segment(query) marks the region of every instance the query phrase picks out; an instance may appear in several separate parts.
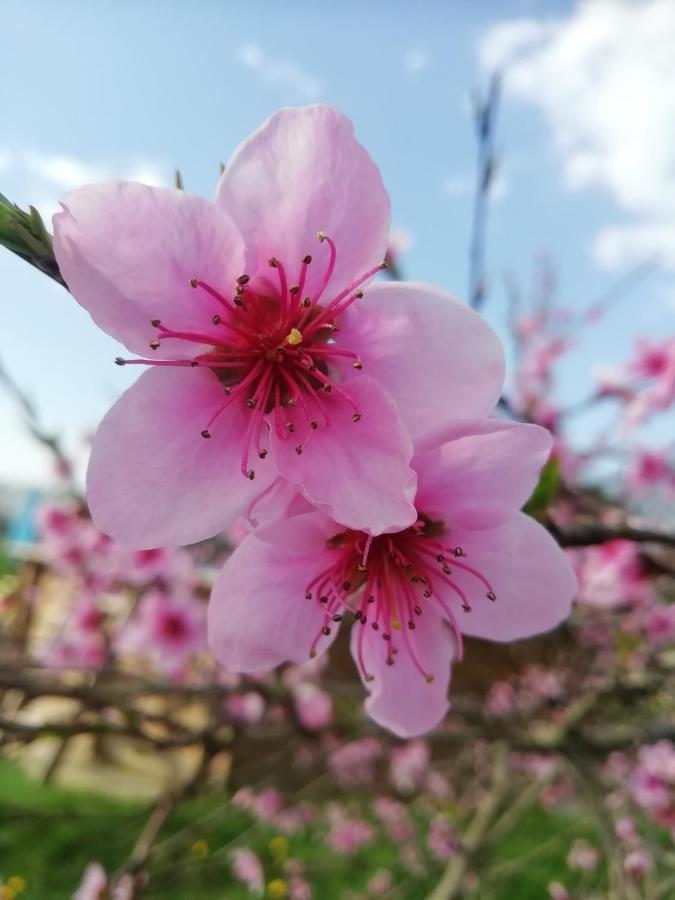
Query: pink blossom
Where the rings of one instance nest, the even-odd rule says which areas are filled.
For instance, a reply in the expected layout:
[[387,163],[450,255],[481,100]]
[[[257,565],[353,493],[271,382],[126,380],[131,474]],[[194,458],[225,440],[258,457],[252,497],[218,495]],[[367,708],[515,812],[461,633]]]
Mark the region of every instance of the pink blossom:
[[107,413],[94,440],[87,481],[89,507],[100,529],[131,547],[160,547],[194,542],[226,529],[278,476],[299,487],[304,496],[341,522],[377,533],[414,522],[411,436],[462,415],[486,416],[498,400],[503,376],[503,355],[498,339],[478,315],[440,290],[415,283],[369,283],[381,269],[388,242],[389,200],[374,162],[355,138],[350,120],[330,107],[320,105],[276,112],[236,150],[219,182],[214,204],[181,191],[122,182],[84,187],[67,195],[54,219],[54,251],[68,287],[98,325],[140,357],[118,362],[150,367]]
[[550,900],[570,900],[570,895],[564,885],[557,881],[555,882],[550,882],[547,889]]
[[642,450],[635,454],[626,476],[627,486],[633,492],[639,494],[659,486],[675,487],[675,472],[669,460],[669,453],[664,450]]
[[319,730],[325,728],[332,723],[334,715],[333,699],[329,693],[308,682],[302,682],[294,689],[294,697],[298,719],[305,728],[312,730]]
[[614,829],[616,836],[620,842],[626,845],[630,845],[636,843],[639,837],[634,820],[628,816],[623,816],[616,821]]
[[265,708],[265,702],[262,696],[258,693],[253,691],[242,693],[237,693],[229,695],[226,702],[226,708],[229,715],[233,718],[243,722],[251,723],[255,723],[260,721],[264,714]]
[[256,817],[264,821],[273,821],[278,814],[282,811],[284,804],[283,796],[276,788],[272,787],[263,790],[253,797],[251,806],[252,810]]
[[647,635],[650,641],[657,645],[661,645],[673,642],[675,639],[675,605],[656,605],[650,609],[647,615],[646,626]]
[[432,818],[427,835],[427,846],[434,857],[440,861],[445,861],[456,852],[461,842],[459,837],[448,820],[447,817],[439,814]]
[[313,893],[310,885],[302,876],[295,876],[290,879],[288,886],[288,892],[289,900],[311,900]]
[[134,879],[130,874],[124,875],[117,879],[110,885],[105,871],[99,863],[90,863],[85,870],[82,881],[73,896],[73,900],[132,900],[134,893]]
[[402,793],[411,793],[417,791],[421,785],[425,776],[428,772],[431,756],[428,745],[423,740],[414,740],[392,750],[390,761],[390,780],[394,787]]
[[487,709],[491,714],[499,716],[508,715],[513,709],[515,705],[515,692],[513,686],[509,682],[503,681],[495,681],[490,688],[486,700]]
[[346,612],[354,615],[356,623],[351,632],[352,655],[369,694],[365,710],[380,724],[403,737],[419,735],[436,725],[445,716],[451,662],[462,653],[462,633],[505,642],[551,629],[567,616],[577,586],[568,560],[542,525],[517,511],[531,493],[550,448],[550,436],[540,427],[489,420],[457,422],[418,446],[415,461],[418,482],[416,522],[404,531],[377,536],[346,529],[317,510],[257,529],[234,551],[216,582],[209,607],[209,642],[216,660],[232,671],[261,671],[288,660],[298,662],[328,649]]
[[629,877],[637,882],[641,880],[654,868],[654,860],[652,854],[647,850],[643,848],[638,848],[628,853],[623,862],[624,870]]
[[264,894],[264,873],[262,865],[258,856],[251,850],[244,848],[238,848],[233,851],[232,858],[232,868],[234,876],[252,893],[261,896]]
[[104,900],[107,895],[108,880],[105,871],[101,865],[97,863],[90,863],[85,869],[81,883],[73,896],[73,900]]
[[98,669],[104,664],[107,652],[107,642],[103,628],[104,620],[96,604],[89,595],[85,595],[76,602],[62,624],[58,632],[38,654],[43,665],[53,668]]
[[625,540],[614,540],[596,547],[590,547],[574,553],[574,557],[579,581],[579,602],[601,608],[612,608],[622,605],[637,604],[649,598],[652,592],[651,585],[644,575],[639,553],[639,547],[633,542]]
[[379,897],[388,895],[393,890],[393,877],[390,871],[385,869],[379,869],[370,879],[367,886],[368,893],[372,896]]
[[643,746],[639,751],[636,765],[629,782],[631,794],[636,803],[650,814],[654,820],[667,827],[675,827],[675,745],[666,740],[661,740],[651,745]]
[[205,648],[205,633],[204,612],[198,601],[188,595],[178,598],[156,589],[150,589],[143,595],[133,615],[116,640],[117,652],[151,655],[159,669],[170,676],[181,671],[194,655]]
[[404,843],[412,841],[414,837],[414,828],[406,806],[399,801],[385,797],[375,798],[372,805],[373,810],[384,826],[390,839],[397,843]]
[[586,871],[591,871],[597,866],[598,860],[598,851],[582,839],[578,839],[573,844],[568,854],[567,861],[568,866],[573,870]]
[[340,816],[335,818],[326,837],[327,844],[340,854],[350,855],[373,842],[375,835],[373,827],[363,819],[355,817]]
[[629,365],[629,369],[644,380],[644,398],[646,411],[664,410],[670,407],[675,399],[675,339],[671,337],[660,342],[652,343],[642,340],[637,342],[634,356]]
[[338,783],[344,786],[351,786],[372,783],[375,776],[375,765],[383,753],[379,741],[369,738],[363,738],[346,744],[331,753],[328,759],[328,765]]

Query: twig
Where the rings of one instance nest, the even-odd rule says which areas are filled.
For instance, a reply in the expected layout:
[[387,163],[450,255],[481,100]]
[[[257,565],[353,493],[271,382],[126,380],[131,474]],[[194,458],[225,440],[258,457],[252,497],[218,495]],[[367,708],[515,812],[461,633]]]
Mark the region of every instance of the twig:
[[478,146],[478,164],[471,231],[469,255],[469,301],[474,310],[483,305],[487,290],[485,268],[485,239],[490,191],[493,185],[496,171],[496,162],[494,152],[494,140],[500,89],[500,75],[494,74],[491,79],[485,99],[479,98],[475,101],[475,123]]
[[508,785],[508,746],[503,742],[497,742],[495,749],[491,787],[478,804],[475,813],[464,835],[461,850],[450,859],[440,880],[432,892],[428,895],[427,900],[451,900],[458,895],[465,875],[477,851],[483,843],[506,792]]

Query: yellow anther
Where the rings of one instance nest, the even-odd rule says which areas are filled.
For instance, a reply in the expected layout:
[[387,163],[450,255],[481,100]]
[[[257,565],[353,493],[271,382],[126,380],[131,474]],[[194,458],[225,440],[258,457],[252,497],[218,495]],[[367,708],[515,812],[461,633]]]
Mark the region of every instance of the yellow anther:
[[395,617],[392,621],[392,628],[395,630],[401,630],[401,622],[396,618]]
[[292,346],[297,346],[302,342],[303,338],[302,334],[300,330],[296,328],[292,328],[287,337],[286,340],[287,343]]

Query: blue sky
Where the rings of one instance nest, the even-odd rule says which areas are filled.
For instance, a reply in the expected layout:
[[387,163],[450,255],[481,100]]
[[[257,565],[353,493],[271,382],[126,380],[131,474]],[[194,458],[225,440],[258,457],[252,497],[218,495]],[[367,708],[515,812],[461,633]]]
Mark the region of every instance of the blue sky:
[[[52,210],[59,196],[80,181],[122,177],[166,181],[178,165],[189,190],[212,196],[219,165],[254,127],[277,107],[325,100],[352,117],[359,137],[379,164],[392,198],[394,224],[410,229],[414,243],[402,261],[407,277],[436,283],[460,296],[466,295],[468,234],[475,149],[466,97],[486,80],[486,64],[518,49],[513,92],[508,85],[501,112],[498,143],[503,164],[503,185],[492,205],[487,256],[494,290],[485,314],[503,332],[502,274],[508,270],[527,282],[536,254],[547,250],[555,260],[564,301],[581,308],[636,262],[618,236],[606,233],[615,222],[639,222],[643,256],[660,239],[649,216],[658,219],[659,184],[623,184],[620,159],[603,169],[601,152],[611,154],[586,122],[569,118],[575,99],[564,84],[566,65],[548,65],[584,14],[574,4],[559,2],[437,2],[303,3],[175,2],[27,3],[4,0],[0,44],[3,128],[0,134],[0,191],[18,202]],[[63,430],[74,447],[134,375],[111,364],[118,350],[66,293],[5,251],[0,251],[2,306],[0,360],[29,392],[51,427]],[[565,368],[565,398],[582,398],[588,391],[588,372],[594,362],[617,363],[626,357],[635,333],[659,336],[673,328],[674,296],[668,264],[642,284],[605,323],[587,336]],[[10,403],[0,396],[0,481],[43,482],[49,476],[46,460],[25,435]],[[554,81],[550,96],[536,92],[538,70]],[[608,28],[628,29],[608,10]],[[536,27],[536,48],[527,43]],[[608,118],[608,132],[621,119]]]

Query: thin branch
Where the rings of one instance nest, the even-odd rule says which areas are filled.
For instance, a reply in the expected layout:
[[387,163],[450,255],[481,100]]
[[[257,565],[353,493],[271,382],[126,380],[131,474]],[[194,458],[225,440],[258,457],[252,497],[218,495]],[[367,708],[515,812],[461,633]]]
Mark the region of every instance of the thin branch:
[[478,150],[477,174],[471,230],[469,254],[469,302],[474,309],[481,308],[487,292],[485,266],[485,240],[490,192],[493,186],[496,172],[496,162],[494,150],[494,141],[500,90],[500,75],[494,74],[491,79],[485,99],[479,98],[475,100],[475,122]]

